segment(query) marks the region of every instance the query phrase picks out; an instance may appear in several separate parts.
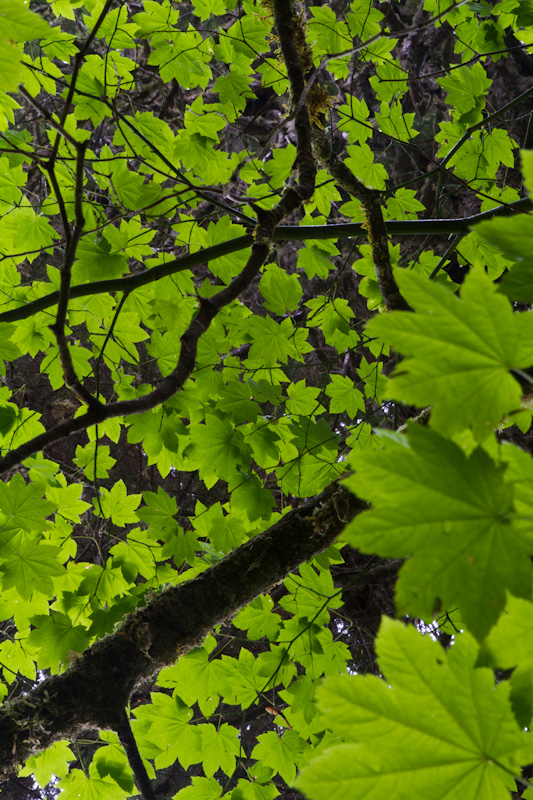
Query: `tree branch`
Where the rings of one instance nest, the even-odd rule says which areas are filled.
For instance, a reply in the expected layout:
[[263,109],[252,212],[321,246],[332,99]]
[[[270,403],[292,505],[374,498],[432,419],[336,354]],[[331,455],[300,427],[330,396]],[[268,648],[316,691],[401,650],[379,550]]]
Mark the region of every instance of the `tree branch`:
[[150,780],[136,742],[131,726],[128,713],[125,710],[121,715],[116,727],[116,731],[120,742],[124,749],[135,778],[135,781],[143,800],[157,800],[153,785]]
[[388,246],[388,235],[383,216],[379,191],[368,187],[356,177],[343,161],[334,156],[327,140],[322,132],[315,136],[314,151],[318,160],[328,171],[336,183],[361,202],[365,215],[364,227],[368,234],[378,286],[387,310],[412,310],[401,295],[392,271]]
[[[254,240],[252,233],[185,255],[132,276],[114,279],[96,281],[70,287],[70,299],[103,293],[122,292],[129,292],[181,271],[205,264],[215,259],[250,247]],[[472,226],[482,221],[501,216],[508,216],[531,211],[533,207],[533,203],[528,197],[511,204],[504,204],[496,208],[473,216],[457,219],[411,220],[392,220],[384,222],[387,236],[425,236],[430,235],[467,234]],[[320,226],[278,226],[273,236],[273,242],[332,239],[369,236],[362,223],[342,223]],[[60,292],[55,291],[36,300],[13,309],[0,313],[0,322],[13,322],[30,317],[37,313],[57,304]]]
[[119,629],[88,648],[72,666],[63,673],[49,677],[24,696],[4,703],[0,709],[0,763],[3,776],[14,770],[31,755],[60,739],[69,738],[87,725],[116,729],[117,719],[124,709],[135,686],[198,645],[215,626],[228,620],[242,607],[280,581],[290,572],[328,547],[351,519],[368,507],[341,485],[333,483],[308,504],[289,512],[270,528],[242,545],[215,565],[188,582],[168,588],[157,595],[144,607],[127,616]]
[[[241,293],[255,278],[269,255],[277,226],[286,216],[300,208],[303,203],[311,198],[315,190],[316,164],[312,153],[311,126],[307,105],[302,105],[295,114],[295,127],[297,135],[296,159],[293,166],[299,171],[297,185],[286,188],[276,206],[268,210],[257,207],[258,222],[252,240],[251,253],[243,270],[226,288],[210,299],[201,299],[198,312],[180,339],[180,352],[177,365],[171,374],[160,381],[156,389],[146,395],[127,401],[120,401],[103,405],[96,401],[88,402],[89,410],[85,414],[54,427],[11,451],[0,460],[0,475],[22,461],[50,444],[93,425],[115,417],[140,413],[150,410],[169,399],[181,389],[195,368],[198,341],[221,309],[237,298]],[[304,25],[295,15],[293,4],[290,0],[275,0],[275,18],[283,56],[286,61],[293,103],[296,107],[305,84],[299,51],[296,42],[305,41],[303,30],[297,30],[298,25]],[[60,288],[60,301],[63,296]]]
[[[98,401],[81,383],[75,371],[65,331],[65,327],[68,310],[72,269],[78,244],[81,237],[85,222],[83,212],[83,184],[86,143],[76,143],[77,154],[74,198],[75,224],[72,233],[67,237],[68,241],[60,276],[60,287],[58,295],[58,302],[55,322],[50,327],[55,336],[66,386],[71,389],[75,396],[82,402],[91,407],[101,405]],[[53,166],[49,172],[53,175]]]

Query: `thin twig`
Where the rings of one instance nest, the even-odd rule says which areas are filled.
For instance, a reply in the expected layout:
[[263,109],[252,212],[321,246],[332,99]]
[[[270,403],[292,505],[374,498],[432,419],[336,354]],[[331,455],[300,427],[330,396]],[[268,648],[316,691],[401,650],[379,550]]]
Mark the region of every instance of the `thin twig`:
[[49,327],[55,335],[66,386],[71,389],[79,400],[90,407],[100,404],[98,400],[84,387],[75,371],[70,350],[65,333],[65,328],[68,309],[72,268],[74,261],[78,244],[84,227],[83,200],[84,160],[86,143],[77,143],[77,157],[74,201],[75,215],[75,226],[66,248],[64,261],[60,275],[60,288],[58,294],[58,303],[55,322]]
[[145,395],[131,400],[109,403],[104,406],[89,394],[88,412],[54,427],[13,450],[0,460],[0,474],[52,443],[88,427],[119,416],[141,413],[159,405],[181,390],[195,368],[198,342],[220,310],[236,299],[253,281],[268,258],[277,227],[285,217],[302,206],[314,193],[317,168],[312,149],[311,125],[307,104],[298,106],[305,83],[298,44],[306,36],[303,28],[297,30],[298,25],[303,26],[303,18],[296,18],[291,0],[274,0],[275,22],[291,88],[292,105],[298,108],[293,119],[297,136],[297,151],[294,167],[297,171],[297,180],[293,186],[288,186],[276,206],[268,210],[257,207],[258,223],[252,241],[251,253],[243,270],[227,287],[210,299],[202,298],[196,315],[181,338],[178,362],[172,373],[161,380],[156,389]]
[[[96,22],[80,50],[76,55],[70,82],[60,121],[61,126],[63,127],[67,118],[74,95],[77,81],[82,62],[106,16],[114,0],[106,0]],[[53,147],[50,161],[53,165],[56,160],[59,147],[60,138],[57,135]]]
[[[53,116],[43,105],[30,95],[24,86],[19,86],[18,91],[41,115],[53,129],[57,131],[58,135],[62,137],[77,149],[79,143],[74,136],[67,131],[62,122],[55,120]],[[55,159],[52,157],[49,162],[53,164]]]
[[[166,277],[250,247],[254,242],[253,234],[248,234],[186,255],[131,276],[113,279],[96,281],[71,287],[70,299],[111,292],[130,292]],[[411,220],[396,220],[384,221],[388,236],[418,236],[459,234],[466,235],[472,226],[495,217],[508,216],[533,210],[533,201],[528,197],[510,204],[502,204],[496,208],[468,217],[453,219]],[[290,241],[322,240],[368,236],[363,223],[342,223],[319,226],[278,226],[273,236],[273,242]],[[55,291],[36,300],[0,314],[0,322],[14,322],[32,316],[58,303],[59,292]]]
[[125,711],[120,716],[116,726],[116,732],[124,749],[135,778],[135,781],[143,800],[157,800],[153,785],[148,775],[137,745],[131,726],[127,712]]

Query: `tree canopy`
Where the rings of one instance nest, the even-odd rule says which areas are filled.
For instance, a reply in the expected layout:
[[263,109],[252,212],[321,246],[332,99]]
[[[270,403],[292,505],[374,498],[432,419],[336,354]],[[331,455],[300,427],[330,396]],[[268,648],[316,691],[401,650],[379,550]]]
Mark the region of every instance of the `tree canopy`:
[[533,259],[532,0],[332,0],[328,3],[285,0],[0,0],[0,795],[11,800],[171,800],[294,800],[532,798],[533,651],[532,553],[533,545]]

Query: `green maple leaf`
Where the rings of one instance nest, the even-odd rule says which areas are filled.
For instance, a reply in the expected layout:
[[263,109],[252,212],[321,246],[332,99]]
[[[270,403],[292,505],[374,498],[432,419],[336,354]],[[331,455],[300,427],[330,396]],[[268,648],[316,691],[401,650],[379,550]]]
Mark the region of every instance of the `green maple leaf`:
[[289,593],[280,599],[280,605],[288,611],[299,616],[315,620],[318,614],[325,615],[326,621],[328,617],[327,608],[338,608],[342,606],[343,602],[339,594],[335,589],[330,570],[318,570],[309,564],[302,564],[299,569],[300,576],[291,574],[285,579],[284,583]]
[[6,640],[0,644],[0,662],[6,682],[12,683],[18,672],[32,681],[36,681],[36,667],[34,659],[35,654],[32,648],[27,647],[27,640],[15,639],[17,640]]
[[203,777],[192,777],[192,784],[181,790],[174,796],[175,800],[216,800],[222,795],[222,788],[216,779]]
[[210,777],[220,768],[226,775],[231,776],[235,770],[236,756],[240,754],[241,746],[239,739],[239,731],[225,722],[217,728],[212,724],[201,725],[202,742],[204,749],[203,769],[206,776]]
[[267,489],[263,487],[262,483],[256,475],[240,475],[228,486],[231,493],[231,505],[233,510],[241,510],[245,512],[250,522],[254,522],[259,519],[269,519],[276,504],[271,492]]
[[249,448],[244,442],[242,434],[234,428],[230,421],[226,419],[222,420],[212,415],[206,415],[205,424],[193,426],[191,434],[192,444],[187,450],[186,455],[193,458],[198,464],[200,475],[204,480],[223,479],[228,481],[237,469],[242,468],[247,469],[249,462]]
[[211,14],[216,15],[221,15],[226,13],[226,5],[225,0],[195,0],[195,2],[193,3],[196,15],[204,22]]
[[233,619],[233,623],[238,629],[247,631],[247,638],[251,640],[257,640],[266,636],[270,641],[274,641],[277,637],[279,630],[281,621],[281,617],[272,611],[274,604],[272,600],[268,595],[261,595],[256,598]]
[[[232,277],[240,273],[246,262],[250,251],[246,249],[212,260],[209,265],[210,271],[217,277],[221,278],[225,283],[229,283]],[[225,216],[216,223],[211,222],[208,227],[205,239],[205,246],[213,246],[239,237],[245,233],[245,227],[232,223],[229,216]]]
[[[76,523],[80,523],[80,517],[91,505],[80,499],[81,494],[83,490],[83,484],[79,483],[73,483],[67,486],[63,486],[56,478],[57,486],[50,486],[46,487],[47,498],[56,503],[58,515],[65,519]],[[33,476],[35,481],[36,476],[40,478],[51,474],[55,475],[55,470],[52,474],[49,465],[43,464],[39,465],[42,470],[38,473],[34,466],[33,471],[38,474]],[[60,478],[65,479],[60,474]],[[53,468],[57,467],[54,463]]]
[[84,448],[79,444],[76,448],[76,455],[73,461],[79,468],[84,470],[86,477],[90,480],[94,480],[96,474],[96,478],[109,478],[108,470],[112,468],[117,460],[110,456],[110,447],[107,445],[102,445],[95,442],[89,442]]
[[505,466],[494,462],[480,446],[468,457],[460,447],[430,430],[411,425],[408,437],[397,437],[389,442],[384,450],[363,451],[352,457],[355,474],[346,479],[346,485],[373,504],[373,509],[358,516],[345,530],[342,538],[361,550],[391,557],[411,557],[402,567],[397,587],[396,602],[398,614],[409,613],[427,619],[457,604],[470,631],[481,639],[496,621],[505,604],[505,588],[517,596],[528,597],[531,592],[532,572],[530,561],[531,536],[513,507],[514,482],[505,480]]
[[345,22],[338,22],[334,11],[328,6],[321,7],[317,6],[310,9],[312,17],[308,24],[311,41],[313,42],[315,51],[321,54],[326,53],[333,53],[346,49],[346,43],[349,37],[348,28]]
[[37,662],[41,669],[51,668],[53,672],[57,672],[61,661],[67,660],[70,651],[81,653],[90,642],[90,638],[86,629],[80,625],[74,625],[72,620],[67,615],[57,611],[52,611],[50,616],[38,615],[32,618],[31,622],[35,627],[28,638],[28,644],[39,648]]
[[0,407],[0,436],[3,437],[7,435],[15,426],[17,419],[17,410],[11,405],[3,407]]
[[513,775],[520,775],[520,764],[529,748],[531,734],[523,733],[513,717],[508,699],[509,688],[505,681],[495,687],[492,670],[474,668],[478,649],[469,635],[461,635],[448,653],[428,636],[423,637],[412,627],[384,618],[377,641],[378,658],[387,681],[373,676],[341,676],[328,679],[318,693],[325,724],[345,742],[326,751],[304,768],[295,785],[312,800],[342,800],[361,796],[371,800],[391,796],[398,800],[410,800],[414,797],[448,800],[472,800],[487,796],[494,800],[508,800],[509,790],[515,787]]
[[5,157],[0,157],[0,212],[5,213],[18,204],[22,197],[22,192],[20,188],[26,181],[26,176],[23,174],[21,165],[14,167],[10,165],[9,160]]
[[27,531],[42,531],[46,526],[45,519],[57,509],[57,504],[42,498],[43,488],[31,483],[27,485],[21,475],[17,474],[9,483],[0,483],[0,510],[11,524],[15,525]]
[[531,270],[532,260],[530,247],[532,240],[531,230],[528,225],[529,215],[525,214],[520,214],[509,219],[505,218],[498,218],[484,221],[473,227],[474,232],[488,242],[502,251],[506,256],[514,261],[523,261]]
[[[41,363],[40,370],[48,376],[52,389],[57,390],[64,385],[64,373],[59,356],[59,352],[56,344],[49,347],[46,357]],[[70,349],[70,353],[75,371],[80,378],[91,374],[93,369],[89,362],[92,354],[88,349],[75,344]]]
[[489,655],[491,664],[501,668],[510,669],[522,662],[533,663],[533,603],[529,600],[525,600],[509,596],[505,613],[491,631],[483,645],[485,657]]
[[279,791],[273,782],[269,780],[272,775],[272,770],[257,763],[253,769],[252,780],[244,779],[239,779],[237,785],[231,794],[231,800],[272,800],[279,796]]
[[48,23],[37,14],[31,11],[22,0],[2,0],[1,8],[2,24],[3,28],[2,33],[6,38],[15,42],[24,42],[47,35],[50,31],[50,27]]
[[177,453],[180,445],[179,436],[186,435],[187,431],[182,421],[174,414],[167,414],[159,407],[153,411],[146,412],[127,419],[129,425],[127,437],[129,443],[137,443],[142,442],[142,446],[149,458],[149,463],[159,462],[159,458],[166,453]]
[[222,655],[221,662],[222,667],[225,671],[227,682],[222,694],[224,701],[233,705],[240,704],[243,710],[257,702],[258,697],[265,683],[264,678],[259,675],[257,670],[258,664],[256,658],[249,650],[242,648],[239,653],[238,659]]
[[24,0],[2,0],[0,8],[0,14],[2,21],[2,32],[0,36],[0,72],[2,76],[2,91],[16,92],[18,83],[23,79],[26,71],[21,62],[23,55],[23,50],[19,43],[25,42],[48,34],[50,30],[49,24],[37,14],[29,10]]
[[365,406],[364,398],[362,394],[359,390],[355,388],[353,380],[351,378],[337,374],[331,374],[331,382],[326,388],[325,393],[331,398],[329,407],[330,413],[341,413],[346,412],[350,418],[356,418],[358,411],[363,413]]
[[196,648],[178,661],[176,665],[163,670],[158,679],[158,684],[164,687],[176,688],[176,691],[185,703],[191,707],[197,701],[202,712],[207,716],[212,715],[217,707],[220,694],[229,689],[226,676],[226,671],[219,660],[209,660],[209,655],[215,645],[215,641],[211,636],[203,646]]
[[331,301],[323,296],[313,298],[306,303],[311,312],[308,316],[307,326],[319,326],[323,333],[326,343],[335,347],[340,351],[356,346],[359,339],[357,332],[350,328],[350,321],[354,316],[354,312],[349,308],[347,300],[340,298]]
[[186,129],[192,134],[196,133],[200,135],[211,139],[218,142],[218,132],[224,128],[226,123],[224,117],[217,111],[210,111],[208,107],[204,107],[204,104],[202,95],[198,95],[185,112],[184,123]]
[[[485,241],[496,247],[508,258],[516,262],[503,277],[499,289],[513,299],[529,303],[533,301],[532,279],[533,265],[532,250],[533,238],[531,234],[529,215],[518,215],[508,219],[493,219],[484,221],[473,227],[475,234]],[[524,181],[530,195],[533,191],[533,152],[522,150],[521,155],[521,164]],[[498,134],[497,139],[500,144],[502,140],[510,147],[514,142],[501,130],[495,129],[490,136]],[[512,153],[508,153],[509,161],[513,158]],[[502,156],[501,160],[507,163]]]
[[124,800],[129,795],[113,779],[107,776],[102,778],[100,777],[95,764],[91,763],[88,775],[78,769],[74,769],[64,778],[58,783],[61,793],[62,800]]
[[236,60],[241,59],[243,72],[232,68],[227,75],[218,77],[213,87],[213,91],[218,92],[221,103],[225,104],[229,104],[234,107],[236,111],[241,111],[245,108],[246,102],[246,98],[255,96],[250,87],[249,60],[240,54]]
[[364,143],[368,138],[372,136],[372,127],[367,122],[370,113],[367,104],[364,99],[359,99],[348,94],[347,99],[347,105],[340,105],[336,108],[339,115],[339,121],[338,128],[342,131],[347,131],[349,143],[357,142]]
[[136,512],[139,519],[149,525],[158,534],[165,534],[174,532],[178,527],[175,517],[177,514],[177,504],[175,498],[172,498],[159,486],[156,493],[147,491],[143,493],[143,499],[146,505]]
[[282,684],[286,687],[291,683],[296,673],[296,666],[293,661],[286,646],[270,645],[270,651],[261,653],[258,657],[256,663],[256,667],[257,675],[263,677],[263,682],[261,691]]
[[68,763],[76,759],[66,741],[58,741],[36,756],[31,756],[27,761],[25,766],[19,773],[20,776],[26,776],[33,775],[38,784],[43,788],[47,786],[53,775],[61,779],[67,775],[69,768]]
[[381,190],[385,188],[385,184],[387,177],[387,172],[385,167],[381,164],[375,162],[375,156],[367,142],[360,145],[349,145],[347,149],[350,156],[345,163],[361,181],[370,187]]
[[487,76],[485,69],[481,64],[477,63],[472,68],[462,66],[452,74],[443,78],[438,78],[437,83],[448,92],[447,103],[454,108],[454,116],[458,116],[460,123],[473,124],[479,121],[482,117],[480,109],[484,106],[484,95],[492,82]]
[[212,75],[211,70],[207,63],[210,59],[210,55],[207,51],[202,49],[203,44],[201,34],[193,30],[187,32],[173,32],[172,39],[172,44],[165,44],[153,49],[150,54],[148,63],[160,65],[160,73],[163,81],[168,82],[175,78],[182,87],[189,89],[199,86],[205,89]]
[[104,778],[108,777],[115,781],[123,790],[128,797],[135,793],[135,786],[132,771],[123,748],[120,743],[116,733],[109,731],[100,731],[100,737],[106,744],[98,749],[93,757],[93,761],[100,777]]
[[152,231],[142,228],[139,218],[137,217],[128,221],[122,219],[120,229],[113,226],[104,229],[103,236],[112,246],[113,252],[123,252],[128,256],[136,258],[140,260],[143,255],[152,255],[152,249],[149,244],[155,235],[155,231]]
[[521,406],[521,388],[509,370],[529,368],[533,363],[533,316],[525,314],[514,314],[511,305],[482,271],[474,270],[469,273],[464,281],[459,299],[448,289],[415,274],[402,271],[397,274],[400,291],[416,313],[399,311],[371,320],[366,329],[369,336],[378,336],[405,356],[387,387],[388,397],[421,406],[434,404],[430,424],[447,436],[471,426],[478,441],[485,439],[507,414]]
[[250,58],[254,58],[257,52],[265,53],[265,38],[270,34],[270,27],[267,19],[263,18],[256,14],[251,15],[247,14],[239,19],[235,24],[231,26],[227,32],[231,45],[237,53],[241,53]]
[[15,587],[21,598],[28,599],[35,592],[51,596],[55,595],[54,584],[54,578],[65,575],[65,569],[56,559],[60,552],[59,547],[42,544],[26,534],[22,534],[14,545],[13,539],[9,544],[2,547],[0,551],[0,570],[2,574],[2,585],[4,589]]
[[248,383],[242,383],[236,380],[231,380],[220,389],[220,396],[217,402],[217,409],[230,414],[236,423],[240,423],[248,420],[255,422],[258,416],[260,409],[259,405],[252,399],[253,390]]
[[73,267],[73,278],[75,282],[82,283],[90,280],[107,279],[114,277],[121,277],[123,273],[128,271],[128,265],[125,256],[113,251],[111,246],[107,240],[95,237],[91,238],[83,238],[77,248],[77,260]]
[[290,714],[292,719],[296,715],[301,716],[306,723],[310,723],[317,713],[316,690],[317,686],[307,674],[296,679],[289,688],[280,692],[280,696],[290,707]]
[[172,8],[165,9],[159,3],[152,0],[144,0],[143,5],[145,11],[136,14],[132,16],[132,21],[139,27],[135,33],[136,37],[145,37],[165,30],[177,22],[179,11]]
[[298,359],[299,355],[292,338],[293,330],[293,325],[291,320],[287,317],[280,325],[270,317],[252,316],[248,323],[252,344],[249,354],[250,361],[257,361],[267,367],[274,367],[281,363],[287,363],[289,356]]
[[302,289],[297,275],[293,273],[289,275],[286,271],[274,264],[268,264],[265,269],[259,285],[260,291],[265,301],[265,307],[274,313],[282,315],[297,308],[302,295]]
[[270,731],[257,737],[259,741],[252,753],[252,757],[260,760],[263,765],[270,767],[289,783],[294,781],[296,774],[296,766],[305,747],[305,743],[295,731],[285,730],[281,737],[276,731]]
[[139,573],[148,580],[154,577],[156,570],[156,561],[163,559],[161,546],[155,543],[150,531],[142,531],[137,528],[128,533],[126,541],[120,542],[109,550],[113,557],[113,567],[120,566],[126,580],[133,582]]
[[286,404],[287,411],[292,415],[302,415],[307,417],[311,417],[324,411],[323,407],[317,399],[321,391],[319,387],[307,386],[304,379],[295,383],[290,384],[287,391],[288,397]]
[[131,589],[129,582],[124,577],[123,572],[119,567],[111,566],[107,561],[104,569],[98,565],[86,566],[83,573],[84,577],[78,589],[78,595],[89,595],[93,596],[99,600],[101,604],[108,603],[112,599],[117,603],[117,595],[123,595]]
[[324,242],[319,242],[313,243],[308,241],[305,247],[298,251],[298,267],[304,269],[308,279],[317,276],[325,279],[334,266],[330,256],[330,249],[324,246]]
[[94,512],[96,516],[109,517],[115,525],[122,527],[129,523],[137,523],[138,517],[135,510],[139,504],[141,499],[139,494],[128,495],[126,487],[123,481],[119,480],[108,491],[104,486],[100,490],[101,494],[99,498],[93,500]]
[[480,658],[481,665],[513,670],[510,679],[512,707],[519,725],[530,728],[533,712],[533,605],[531,601],[509,596],[505,610],[483,643]]
[[[308,448],[310,452],[305,452],[300,456],[289,459],[285,465],[277,468],[276,473],[278,479],[284,490],[300,497],[309,497],[321,491],[331,480],[336,478],[342,470],[342,466],[337,459],[337,439],[326,424],[321,420],[314,428],[308,418],[302,418],[303,423],[299,432],[296,425],[289,426],[293,432],[305,434],[295,436],[293,443],[300,451]],[[323,433],[330,436],[320,442]]]
[[134,711],[137,720],[133,725],[141,752],[145,741],[156,751],[155,762],[157,769],[172,765],[178,759],[184,769],[188,769],[190,764],[200,762],[203,757],[200,733],[196,726],[188,725],[193,716],[192,710],[174,693],[173,697],[160,693],[151,693],[152,704],[141,706]]
[[197,534],[210,540],[215,550],[220,553],[227,553],[242,543],[246,536],[246,530],[242,518],[236,514],[224,514],[220,503],[215,503],[206,510],[201,503],[197,503],[196,510],[196,518],[193,524]]

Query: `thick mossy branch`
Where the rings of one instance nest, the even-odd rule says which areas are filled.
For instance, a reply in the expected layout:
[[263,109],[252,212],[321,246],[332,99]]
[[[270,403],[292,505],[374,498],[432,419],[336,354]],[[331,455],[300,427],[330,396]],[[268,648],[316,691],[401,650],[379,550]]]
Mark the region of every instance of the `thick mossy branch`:
[[[307,101],[300,102],[306,86],[305,71],[312,65],[306,40],[305,15],[297,12],[295,3],[290,0],[274,0],[275,20],[282,54],[286,65],[291,95],[291,109],[294,115],[294,124],[297,137],[297,152],[295,164],[298,169],[298,186],[286,191],[285,196],[289,200],[290,194],[296,192],[299,201],[291,200],[295,207],[288,209],[286,215],[313,197],[317,169],[312,146],[312,129]],[[285,201],[283,197],[279,205]]]
[[87,725],[115,729],[134,687],[201,642],[215,626],[228,620],[242,607],[280,581],[301,564],[327,548],[351,519],[366,508],[365,504],[350,493],[344,486],[334,483],[310,503],[288,513],[267,531],[253,538],[216,564],[189,582],[162,591],[145,606],[127,617],[118,630],[88,648],[73,665],[62,674],[49,677],[25,696],[4,703],[0,711],[0,774],[7,775],[33,754],[59,739],[69,738]]
[[343,161],[334,156],[325,136],[321,133],[315,135],[314,146],[314,152],[317,159],[328,171],[336,183],[361,202],[365,215],[365,221],[364,226],[368,234],[378,286],[387,310],[412,310],[402,296],[393,276],[388,247],[388,237],[381,206],[380,193],[366,186],[356,177]]

